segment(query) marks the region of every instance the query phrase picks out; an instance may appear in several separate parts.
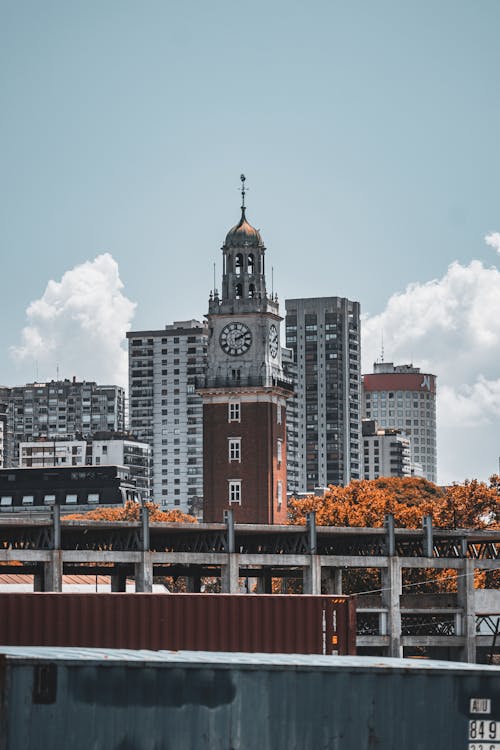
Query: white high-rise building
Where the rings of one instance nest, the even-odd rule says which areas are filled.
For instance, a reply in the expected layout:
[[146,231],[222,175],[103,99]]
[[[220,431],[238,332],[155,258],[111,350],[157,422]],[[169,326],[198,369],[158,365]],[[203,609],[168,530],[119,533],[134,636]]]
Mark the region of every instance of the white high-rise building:
[[379,428],[374,420],[364,419],[362,423],[363,447],[363,477],[367,480],[377,479],[381,477],[409,477],[412,473],[410,454],[410,440],[401,434],[401,431],[395,428]]
[[134,331],[127,333],[129,344],[129,429],[139,440],[149,443],[152,449],[152,498],[163,506],[197,513],[202,509],[203,489],[203,418],[201,397],[195,392],[196,378],[205,374],[207,354],[207,327],[197,320],[175,322],[159,330]]
[[289,490],[293,492],[313,491],[331,484],[343,485],[361,477],[360,455],[361,435],[360,400],[361,374],[360,343],[360,303],[337,297],[286,300],[286,346],[293,350],[297,373],[296,390],[297,430],[297,467],[296,478],[292,477]]
[[411,461],[418,475],[418,465],[422,465],[423,477],[432,482],[437,482],[436,412],[436,375],[421,373],[419,368],[412,365],[397,365],[386,363],[374,363],[374,372],[363,376],[363,409],[365,418],[375,420],[380,427],[395,428],[410,439]]

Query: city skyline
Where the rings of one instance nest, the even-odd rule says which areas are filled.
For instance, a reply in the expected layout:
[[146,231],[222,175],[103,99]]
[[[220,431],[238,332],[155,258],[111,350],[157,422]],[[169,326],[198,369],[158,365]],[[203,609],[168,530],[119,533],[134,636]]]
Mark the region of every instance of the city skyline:
[[57,1],[0,8],[3,117],[0,130],[7,148],[0,180],[3,272],[0,383],[9,385],[75,375],[104,382],[126,382],[125,331],[159,327],[177,320],[203,317],[215,260],[220,277],[220,244],[238,215],[238,174],[247,173],[249,220],[263,231],[274,265],[274,287],[281,299],[336,295],[361,302],[363,372],[370,372],[384,345],[385,358],[397,364],[412,363],[438,376],[438,477],[443,482],[477,476],[483,479],[498,468],[500,412],[500,274],[498,266],[500,243],[496,177],[500,161],[496,141],[500,120],[498,52],[495,33],[500,19],[499,5],[487,0],[478,9],[465,2],[420,3],[418,8],[390,0],[378,4],[318,2],[310,9],[291,3],[255,3],[250,10],[225,2],[193,9],[153,2],[143,9],[130,2],[91,3],[70,6]]

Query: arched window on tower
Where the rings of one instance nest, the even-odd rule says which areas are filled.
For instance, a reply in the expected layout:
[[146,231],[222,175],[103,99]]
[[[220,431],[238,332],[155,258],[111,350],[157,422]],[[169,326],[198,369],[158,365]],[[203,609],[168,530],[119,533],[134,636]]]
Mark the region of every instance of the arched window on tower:
[[242,297],[242,285],[241,283],[237,283],[235,287],[235,295],[236,299],[241,299]]
[[249,298],[254,298],[255,296],[255,286],[254,284],[250,284],[249,287]]
[[248,254],[247,265],[247,270],[248,274],[252,275],[254,274],[255,264],[255,259],[253,253]]
[[242,272],[243,262],[243,255],[239,253],[236,255],[235,262],[235,272],[237,276],[240,276]]
[[227,273],[231,273],[232,271],[232,257],[231,255],[227,255],[226,262],[226,271]]

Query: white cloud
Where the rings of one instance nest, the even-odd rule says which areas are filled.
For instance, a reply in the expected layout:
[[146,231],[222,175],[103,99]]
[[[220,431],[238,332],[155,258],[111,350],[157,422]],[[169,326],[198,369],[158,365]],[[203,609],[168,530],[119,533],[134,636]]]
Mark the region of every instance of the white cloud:
[[485,236],[485,240],[486,244],[495,249],[500,254],[500,232],[492,232]]
[[380,355],[381,339],[383,334],[386,360],[399,364],[412,362],[424,371],[438,375],[438,469],[441,481],[457,480],[474,474],[474,466],[483,465],[486,475],[496,470],[499,448],[498,439],[500,415],[500,271],[496,268],[487,268],[480,261],[474,260],[464,266],[457,262],[452,263],[442,278],[423,283],[411,283],[404,292],[392,295],[383,313],[365,318],[363,328],[363,372],[371,372],[373,363]]
[[56,377],[56,368],[59,367],[60,378],[75,376],[99,382],[125,385],[127,381],[127,355],[125,345],[125,336],[134,314],[135,304],[124,295],[117,263],[109,253],[105,253],[66,272],[60,281],[50,280],[42,296],[30,304],[26,311],[28,324],[22,331],[22,343],[10,350],[15,361],[37,363],[40,380]]

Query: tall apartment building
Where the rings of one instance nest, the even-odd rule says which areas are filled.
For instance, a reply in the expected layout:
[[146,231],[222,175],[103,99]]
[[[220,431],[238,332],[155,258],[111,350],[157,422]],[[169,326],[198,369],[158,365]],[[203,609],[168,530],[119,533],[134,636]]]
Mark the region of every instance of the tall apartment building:
[[6,424],[6,415],[2,417],[2,406],[0,403],[0,468],[4,468],[5,447],[6,441],[6,435],[7,431]]
[[22,386],[8,387],[0,387],[0,401],[7,403],[9,428],[12,434],[12,454],[7,465],[17,466],[19,459],[19,443],[43,437],[48,438],[86,436],[98,431],[125,431],[125,392],[123,388],[113,385],[99,385],[94,382],[78,381],[74,378],[44,383],[30,383]]
[[397,428],[410,439],[411,460],[413,465],[421,464],[426,480],[437,482],[436,412],[436,375],[421,373],[419,368],[412,365],[400,365],[396,366],[392,363],[374,363],[374,373],[363,375],[363,405],[364,417],[376,420],[380,427]]
[[293,390],[292,395],[287,399],[286,406],[286,445],[287,467],[287,493],[289,497],[297,495],[300,491],[298,454],[299,456],[298,441],[298,409],[296,388],[297,382],[297,364],[295,360],[293,350],[288,348],[282,347],[282,364],[284,376],[289,380]]
[[9,411],[8,403],[0,401],[0,468],[2,468],[10,466],[12,462],[12,450],[13,452],[11,425],[8,415]]
[[161,330],[136,331],[127,333],[129,344],[129,416],[130,431],[140,440],[149,443],[152,449],[152,495],[154,500],[166,507],[176,507],[185,511],[196,512],[201,509],[203,496],[203,419],[201,398],[195,391],[196,378],[205,374],[207,351],[207,327],[197,320],[177,321]]
[[411,476],[410,440],[402,435],[400,430],[393,428],[379,428],[375,420],[365,419],[362,422],[363,450],[363,479],[372,480],[381,477],[407,477]]
[[337,297],[318,298],[286,300],[286,346],[293,350],[297,371],[297,409],[298,485],[292,489],[299,492],[309,491],[332,484],[345,485],[361,476],[360,448],[361,442],[360,402],[361,372],[360,341],[360,303]]

